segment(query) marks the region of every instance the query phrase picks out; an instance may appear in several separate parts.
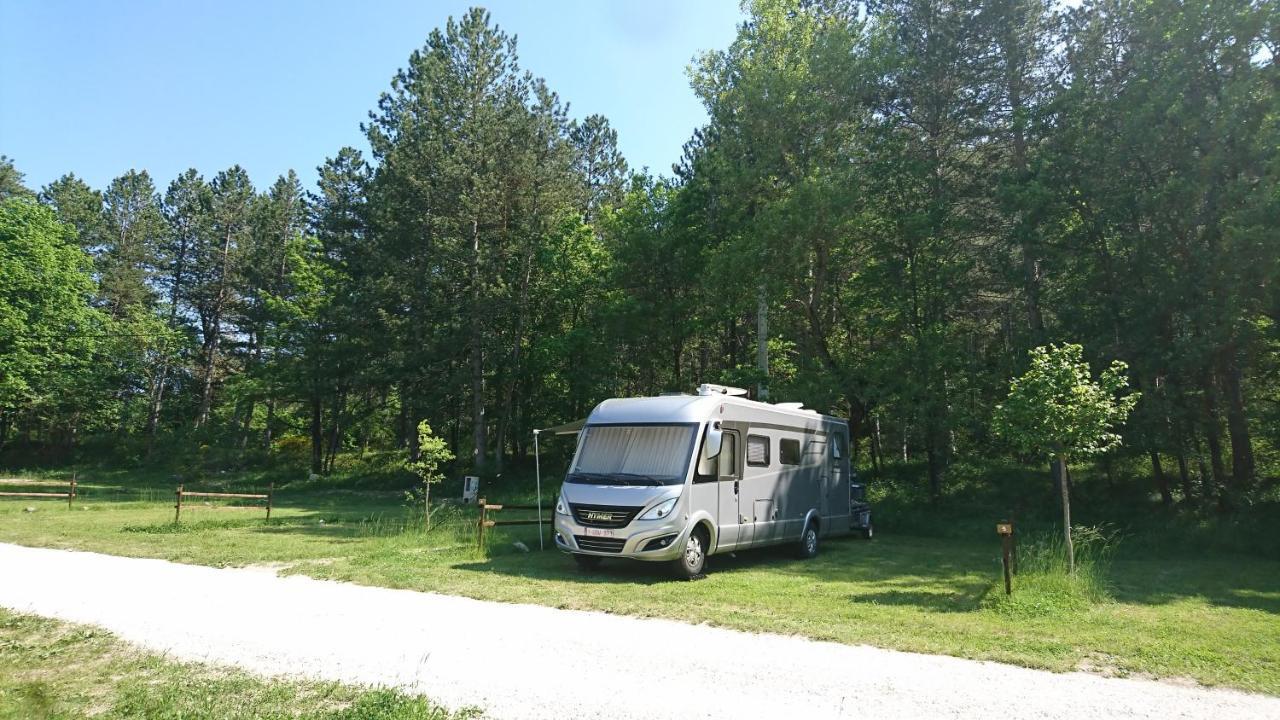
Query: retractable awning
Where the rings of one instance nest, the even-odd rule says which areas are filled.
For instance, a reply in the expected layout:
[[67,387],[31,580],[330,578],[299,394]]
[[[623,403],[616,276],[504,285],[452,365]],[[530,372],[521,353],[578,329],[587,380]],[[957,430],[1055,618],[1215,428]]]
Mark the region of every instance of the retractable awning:
[[534,430],[535,436],[539,434],[549,434],[560,435],[575,434],[579,433],[585,424],[586,418],[548,428]]

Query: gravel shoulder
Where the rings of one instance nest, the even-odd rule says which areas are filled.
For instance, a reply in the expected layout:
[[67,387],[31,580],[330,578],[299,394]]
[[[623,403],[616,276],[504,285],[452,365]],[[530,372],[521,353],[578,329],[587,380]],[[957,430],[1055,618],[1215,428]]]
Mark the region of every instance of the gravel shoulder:
[[969,718],[1280,718],[1280,698],[1145,680],[1107,678],[1084,673],[1058,674],[999,664],[813,641],[797,637],[751,634],[700,625],[504,603],[274,575],[269,569],[221,569],[107,555],[0,544],[0,605],[21,612],[102,626],[130,642],[183,659],[236,665],[264,675],[284,675],[393,687],[424,694],[448,707],[482,707],[487,717],[716,718],[778,717]]

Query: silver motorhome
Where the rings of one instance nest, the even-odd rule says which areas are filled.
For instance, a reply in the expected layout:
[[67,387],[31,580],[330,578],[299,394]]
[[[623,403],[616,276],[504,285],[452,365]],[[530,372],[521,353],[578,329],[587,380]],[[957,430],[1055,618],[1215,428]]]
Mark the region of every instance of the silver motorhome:
[[771,404],[749,400],[741,389],[703,384],[697,394],[606,400],[593,410],[579,434],[578,445],[555,509],[554,531],[556,546],[590,569],[607,556],[670,562],[678,574],[689,578],[702,574],[708,555],[791,542],[803,558],[815,555],[821,538],[851,532],[849,437],[847,422],[802,408],[798,403]]

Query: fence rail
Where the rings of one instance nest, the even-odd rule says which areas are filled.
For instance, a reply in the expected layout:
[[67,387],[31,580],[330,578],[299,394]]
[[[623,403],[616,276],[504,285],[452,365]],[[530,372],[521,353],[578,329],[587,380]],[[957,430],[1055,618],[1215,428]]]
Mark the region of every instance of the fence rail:
[[[183,485],[178,485],[176,490],[175,517],[174,524],[179,523],[184,498],[250,499],[265,501],[266,520],[269,521],[272,508],[274,489],[274,484],[270,483],[267,494],[210,492],[198,491],[185,491]],[[251,506],[225,506],[217,509],[256,510],[264,508]]]
[[[77,495],[77,480],[74,474],[68,483],[69,487],[67,492],[38,492],[28,491],[0,492],[0,497],[16,497],[34,499],[65,499],[70,510]],[[13,484],[46,485],[61,484],[50,481],[33,481],[18,479],[0,480],[0,484]]]
[[[526,526],[535,525],[539,526],[539,539],[540,549],[544,548],[543,532],[540,527],[546,523],[542,518],[542,507],[538,505],[492,504],[482,498],[478,500],[479,516],[477,523],[477,543],[482,550],[485,542],[485,532],[486,528],[502,526]],[[539,514],[538,519],[489,520],[489,513],[504,510],[536,510]]]

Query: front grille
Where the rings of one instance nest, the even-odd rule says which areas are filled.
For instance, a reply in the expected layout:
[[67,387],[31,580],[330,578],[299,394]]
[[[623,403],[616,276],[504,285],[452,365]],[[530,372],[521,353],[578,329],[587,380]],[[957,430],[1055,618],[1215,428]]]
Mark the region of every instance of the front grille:
[[592,537],[576,535],[574,537],[579,548],[583,550],[601,552],[618,553],[622,551],[626,541],[626,539]]
[[570,503],[570,507],[575,519],[580,525],[602,528],[622,528],[628,525],[642,508],[640,507],[575,504]]

